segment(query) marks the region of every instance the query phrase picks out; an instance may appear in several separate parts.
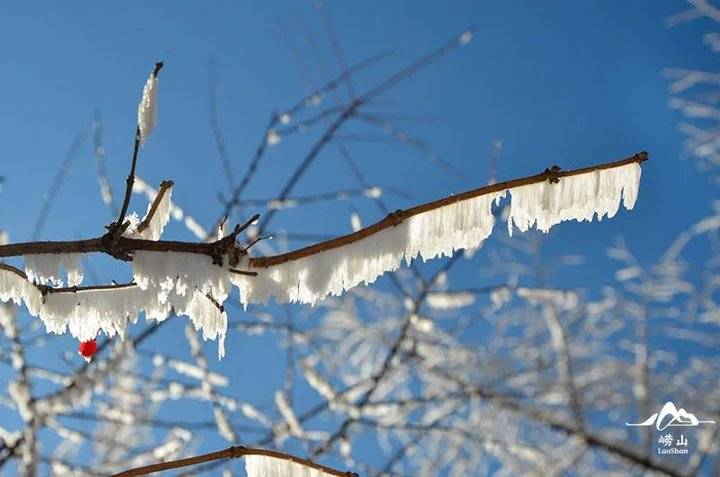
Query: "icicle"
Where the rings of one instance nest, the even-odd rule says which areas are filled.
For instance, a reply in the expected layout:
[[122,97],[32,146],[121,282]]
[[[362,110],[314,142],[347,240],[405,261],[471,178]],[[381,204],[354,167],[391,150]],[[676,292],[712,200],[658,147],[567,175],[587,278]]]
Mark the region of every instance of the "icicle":
[[246,472],[249,477],[286,477],[290,476],[295,477],[323,477],[327,474],[318,469],[312,468],[296,462],[264,455],[245,455],[246,467]]

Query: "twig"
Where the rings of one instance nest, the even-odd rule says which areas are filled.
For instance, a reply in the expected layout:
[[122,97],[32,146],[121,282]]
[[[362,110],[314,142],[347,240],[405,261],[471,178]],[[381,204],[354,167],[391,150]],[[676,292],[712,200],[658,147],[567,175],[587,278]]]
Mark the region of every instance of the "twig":
[[[323,251],[340,247],[360,240],[394,226],[401,221],[424,212],[462,201],[488,194],[520,186],[542,182],[547,180],[566,177],[623,166],[634,162],[641,163],[648,160],[648,154],[643,151],[623,160],[573,170],[561,171],[556,171],[549,169],[535,175],[493,184],[430,202],[407,209],[394,212],[378,222],[353,233],[287,253],[268,257],[255,257],[250,259],[251,266],[257,268],[265,268],[319,253]],[[272,209],[268,215],[272,215]],[[269,220],[266,215],[265,220]]]
[[335,78],[305,97],[289,108],[285,109],[281,114],[276,113],[272,113],[261,140],[250,163],[246,172],[239,182],[226,206],[222,216],[229,216],[234,207],[238,206],[242,194],[254,175],[263,156],[267,148],[267,133],[275,127],[282,116],[286,115],[291,116],[306,107],[313,97],[332,91],[349,78],[353,72],[359,71],[393,54],[386,51],[372,56],[355,64]]
[[255,199],[245,199],[241,200],[239,205],[254,207],[279,208],[310,204],[327,201],[336,201],[345,200],[352,197],[371,197],[379,193],[386,192],[407,199],[411,199],[412,195],[400,189],[388,186],[370,186],[361,188],[353,188],[302,196],[295,196],[286,198],[283,202],[275,198]]
[[107,175],[106,162],[106,151],[102,141],[103,125],[102,117],[99,110],[96,109],[93,124],[93,130],[94,152],[96,163],[97,172],[102,201],[109,207],[112,218],[118,215],[118,210],[114,194]]
[[[281,191],[278,196],[278,200],[286,200],[295,185],[325,146],[330,142],[336,132],[348,119],[354,115],[358,107],[362,104],[361,100],[356,100],[330,125],[323,135],[315,144],[295,170]],[[264,229],[275,214],[276,210],[270,210],[261,223],[258,228],[260,235]]]
[[[111,230],[116,233],[121,228],[128,210],[130,200],[132,193],[138,156],[141,142],[142,140],[140,127],[138,124],[136,127],[133,152],[130,171],[126,180],[126,188],[122,207],[117,221]],[[156,77],[163,66],[163,62],[156,63],[152,72],[152,76]]]
[[81,131],[76,136],[57,172],[49,191],[46,196],[44,203],[36,221],[30,239],[35,240],[40,236],[46,220],[58,194],[70,166],[72,162],[75,158],[86,137],[85,131]]
[[220,127],[218,115],[216,67],[214,60],[209,63],[209,94],[208,99],[209,105],[210,125],[222,167],[228,182],[229,190],[232,190],[235,184],[235,180],[234,176],[228,155],[224,138]]
[[136,229],[139,233],[145,230],[150,224],[156,213],[160,203],[163,198],[170,190],[174,184],[172,181],[162,181],[159,187],[158,193],[153,201],[145,219],[139,224]]
[[[334,52],[340,66],[343,71],[347,71],[348,69],[342,50],[339,39],[334,28],[330,17],[325,6],[324,2],[321,0],[316,3],[316,10],[322,19],[328,36]],[[349,73],[346,85],[350,98],[354,100],[355,94],[352,77]]]
[[213,461],[238,458],[251,455],[265,456],[294,462],[330,475],[340,477],[357,477],[357,474],[347,471],[342,471],[329,467],[318,464],[310,460],[298,457],[282,452],[257,448],[251,448],[243,446],[233,446],[226,449],[197,456],[149,465],[114,474],[114,477],[128,477],[145,475],[162,471],[190,466]]

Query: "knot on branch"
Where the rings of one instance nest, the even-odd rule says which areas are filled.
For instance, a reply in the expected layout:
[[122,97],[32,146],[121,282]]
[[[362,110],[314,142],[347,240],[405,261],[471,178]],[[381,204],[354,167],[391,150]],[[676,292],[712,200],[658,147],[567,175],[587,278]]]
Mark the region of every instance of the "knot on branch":
[[559,183],[561,167],[554,165],[549,168],[546,168],[543,173],[547,178],[550,183]]
[[116,221],[105,227],[109,230],[101,238],[101,243],[105,252],[117,259],[124,261],[128,261],[133,260],[131,256],[120,244],[120,238],[125,231],[130,225],[130,221],[126,221],[121,225]]
[[401,209],[396,209],[395,211],[391,212],[387,215],[386,220],[387,220],[391,222],[393,226],[396,226],[400,224],[405,219],[402,215],[403,210]]
[[237,266],[243,256],[247,255],[247,247],[243,247],[237,244],[237,239],[240,234],[252,225],[256,223],[259,218],[259,214],[256,214],[245,223],[241,225],[237,224],[231,233],[213,243],[210,253],[214,264],[222,266],[224,261],[224,256],[227,255],[229,264],[232,267]]

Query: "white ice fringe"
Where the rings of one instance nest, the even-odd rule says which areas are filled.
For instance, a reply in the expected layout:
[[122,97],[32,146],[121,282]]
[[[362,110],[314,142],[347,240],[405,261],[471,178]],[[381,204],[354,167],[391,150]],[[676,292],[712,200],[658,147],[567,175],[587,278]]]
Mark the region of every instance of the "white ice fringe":
[[[150,240],[159,240],[165,227],[170,219],[171,202],[172,192],[172,186],[171,188],[166,189],[156,209],[155,213],[149,223],[148,226],[141,234]],[[148,207],[148,211],[145,217],[149,214],[152,203]]]
[[210,294],[219,303],[224,302],[228,295],[229,289],[229,274],[227,268],[212,264],[212,258],[206,255],[189,253],[148,251],[136,251],[133,258],[133,270],[134,280],[141,289],[155,288],[161,292],[160,301],[166,301],[168,295],[173,294],[184,296],[190,291],[197,290],[203,294]]
[[[205,241],[209,235],[198,222],[185,211],[170,200],[168,205],[170,214],[173,220],[183,223],[189,231],[195,235],[199,239]],[[144,194],[148,199],[151,203],[159,192],[140,178],[136,176],[133,188],[133,193]]]
[[44,323],[48,332],[55,333],[63,333],[67,330],[81,341],[85,341],[96,338],[100,330],[109,336],[117,334],[123,337],[129,321],[134,323],[141,312],[145,312],[148,319],[162,320],[168,316],[170,310],[168,304],[159,303],[154,292],[132,286],[109,289],[82,290],[78,292],[50,293],[45,297],[45,301],[36,314]]
[[221,358],[225,355],[224,343],[227,327],[227,315],[219,307],[227,298],[230,285],[228,270],[212,263],[211,257],[199,254],[171,252],[137,251],[133,259],[133,273],[135,282],[142,290],[151,290],[155,293],[158,303],[171,305],[177,314],[188,316],[197,330],[202,330],[203,339],[218,339],[218,353]]
[[[441,256],[451,256],[456,250],[477,248],[491,233],[494,225],[492,206],[509,191],[500,191],[449,204],[414,215],[393,226],[352,243],[266,268],[255,268],[257,277],[231,273],[227,267],[214,264],[208,255],[171,252],[136,251],[133,260],[133,275],[136,286],[47,293],[45,297],[32,282],[61,286],[60,269],[65,268],[69,286],[79,285],[82,279],[79,254],[27,255],[24,262],[28,281],[20,273],[0,267],[0,300],[25,304],[30,314],[40,317],[50,332],[61,333],[68,330],[82,341],[94,338],[100,330],[110,335],[125,333],[126,325],[143,312],[149,320],[164,320],[171,311],[188,316],[205,339],[217,339],[220,357],[224,356],[224,342],[228,319],[221,306],[228,296],[231,283],[239,288],[241,303],[265,303],[271,295],[279,302],[294,301],[313,304],[329,295],[338,295],[357,285],[371,283],[385,272],[398,269],[403,261],[409,262],[418,256],[426,260]],[[614,216],[622,200],[627,209],[633,208],[638,193],[640,167],[636,162],[623,166],[564,177],[557,184],[546,181],[510,189],[511,199],[509,221],[510,232],[514,223],[522,232],[535,224],[539,230],[546,231],[553,225],[566,220],[592,220],[594,216]],[[155,215],[161,220],[152,227],[151,236],[158,235],[172,210],[169,194]],[[459,306],[470,303],[469,297],[441,295],[432,298],[436,307]],[[251,269],[246,257],[235,267],[244,270]],[[535,293],[526,293],[524,299],[548,298]]]
[[24,303],[30,314],[37,316],[42,305],[42,295],[38,288],[21,276],[14,272],[6,269],[0,268],[0,301],[5,302],[11,301],[17,305]]
[[[409,262],[418,255],[427,260],[440,256],[451,256],[455,250],[477,248],[491,233],[495,222],[491,207],[508,192],[500,191],[456,202],[409,217],[399,224],[350,244],[265,268],[256,268],[258,275],[254,277],[235,275],[230,278],[240,290],[241,303],[265,303],[271,295],[279,302],[297,302],[314,304],[329,295],[336,296],[357,285],[372,283],[382,274],[399,268],[403,260]],[[604,216],[614,217],[622,200],[627,209],[632,209],[637,198],[641,169],[638,163],[633,162],[622,166],[563,177],[556,183],[545,181],[509,189],[511,200],[508,226],[511,234],[513,222],[523,233],[536,223],[539,230],[547,232],[551,226],[566,220],[591,221],[596,214],[599,220]]]
[[451,204],[410,217],[396,226],[384,229],[373,235],[341,247],[324,251],[318,254],[283,263],[266,269],[254,269],[259,275],[252,277],[233,275],[230,280],[240,289],[241,303],[265,303],[271,295],[279,302],[298,302],[314,304],[328,295],[336,296],[359,284],[370,284],[385,272],[398,269],[404,259],[408,263],[419,255],[426,261],[441,256],[451,256],[455,250],[478,247],[492,232],[494,218],[490,205],[506,194],[502,191]]
[[522,233],[536,224],[539,231],[546,232],[554,225],[567,220],[591,221],[596,214],[599,221],[605,216],[612,218],[618,211],[621,199],[626,209],[631,210],[634,206],[638,193],[641,170],[639,163],[635,162],[619,167],[597,170],[587,173],[561,178],[558,183],[543,181],[510,189],[512,197],[508,222],[508,231],[511,236],[514,224]]
[[148,222],[148,226],[141,231],[137,231],[139,224],[147,220],[158,192],[153,190],[154,194],[148,194],[150,202],[146,213],[142,220],[139,220],[135,214],[129,214],[128,219],[131,223],[127,230],[123,235],[128,237],[142,239],[157,241],[161,238],[163,230],[169,221],[172,208],[172,187],[165,190],[159,202],[154,214]]
[[288,460],[262,455],[245,455],[246,472],[249,477],[323,477],[327,474],[318,469],[313,468]]
[[81,262],[82,254],[47,254],[25,255],[25,272],[31,282],[43,285],[51,285],[57,287],[63,287],[63,281],[61,277],[60,268],[64,269],[67,277],[67,282],[69,287],[78,286],[82,283],[83,277],[83,272],[81,266]]
[[144,86],[141,100],[138,107],[138,125],[140,132],[141,141],[144,143],[147,139],[154,128],[156,123],[156,102],[158,79],[152,72]]

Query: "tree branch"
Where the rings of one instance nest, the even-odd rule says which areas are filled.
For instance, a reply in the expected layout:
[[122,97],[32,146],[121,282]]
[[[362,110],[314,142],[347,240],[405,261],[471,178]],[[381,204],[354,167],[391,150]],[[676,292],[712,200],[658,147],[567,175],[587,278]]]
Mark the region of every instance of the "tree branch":
[[[142,139],[139,123],[136,128],[133,152],[130,171],[126,181],[126,189],[121,211],[118,219],[112,229],[113,232],[117,232],[122,226],[124,220],[127,213],[134,183],[135,173],[140,146]],[[163,62],[156,63],[152,72],[152,76],[156,77],[163,66]]]
[[315,462],[278,451],[240,446],[234,446],[223,450],[192,457],[167,462],[163,462],[140,467],[115,474],[113,477],[128,477],[146,475],[151,473],[195,465],[212,461],[238,458],[251,455],[257,455],[270,457],[294,462],[313,469],[316,469],[328,475],[340,477],[357,477],[357,474],[347,471],[342,471],[315,463]]
[[137,227],[137,232],[141,233],[149,226],[156,213],[160,203],[163,197],[170,191],[174,184],[172,181],[162,181],[157,194],[151,205],[146,217],[144,219]]
[[[526,177],[493,184],[443,198],[404,210],[399,210],[390,214],[385,218],[374,224],[350,234],[283,254],[267,257],[256,257],[250,259],[250,266],[256,268],[265,268],[295,260],[356,242],[388,228],[392,227],[413,216],[435,209],[458,202],[516,187],[573,176],[600,170],[615,168],[635,162],[641,163],[649,159],[648,153],[643,151],[623,160],[573,170],[563,171],[553,168],[549,168],[538,174]],[[265,218],[266,223],[273,211]]]

